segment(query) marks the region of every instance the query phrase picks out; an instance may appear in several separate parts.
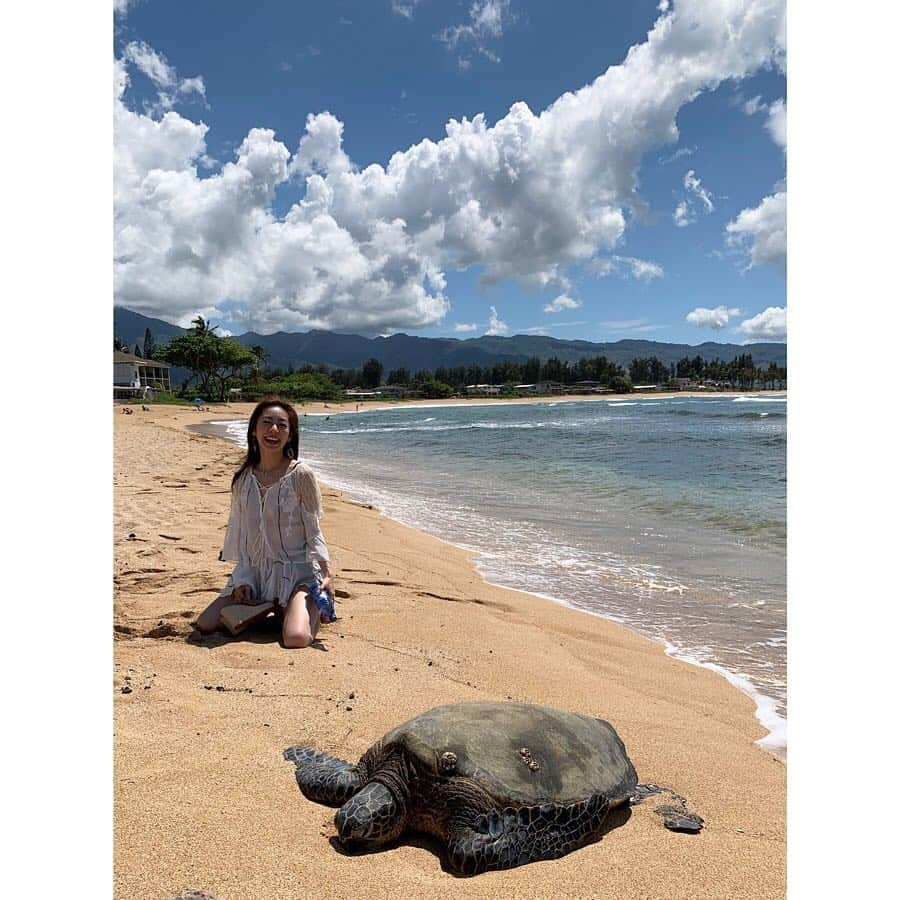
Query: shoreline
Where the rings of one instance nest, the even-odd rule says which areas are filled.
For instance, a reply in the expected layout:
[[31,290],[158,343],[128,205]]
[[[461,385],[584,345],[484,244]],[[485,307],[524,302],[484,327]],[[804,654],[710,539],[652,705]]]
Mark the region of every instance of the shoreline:
[[[730,398],[745,396],[786,396],[788,391],[759,390],[755,391],[722,391],[641,392],[637,393],[592,395],[588,394],[567,394],[512,398],[486,397],[432,399],[421,398],[359,402],[359,410],[348,408],[354,405],[353,400],[343,401],[333,405],[320,400],[302,404],[303,410],[310,414],[354,414],[372,410],[458,406],[539,404],[581,402],[625,402],[684,398],[693,399],[709,397]],[[222,406],[254,408],[255,403],[236,401]]]
[[[611,615],[575,606],[564,599],[547,593],[517,588],[499,581],[489,579],[479,564],[480,554],[471,548],[435,534],[417,524],[392,516],[376,503],[355,489],[331,483],[317,472],[320,482],[353,498],[352,502],[369,505],[386,519],[416,530],[472,556],[472,566],[485,584],[525,594],[540,601],[549,602],[586,615],[596,617],[628,631],[661,647],[668,656],[694,666],[714,672],[754,702],[756,720],[768,732],[755,742],[779,761],[786,762],[787,756],[786,736],[788,720],[775,711],[775,700],[761,691],[750,679],[717,663],[698,659],[664,639],[650,636]],[[496,401],[488,398],[481,402],[453,402],[401,401],[368,406],[373,411],[405,407],[503,405],[520,402],[525,403],[558,402],[544,398],[522,398],[511,401]],[[193,430],[213,435],[237,447],[217,418],[187,426]],[[301,415],[329,415],[338,411],[320,404],[314,403],[296,407]],[[717,396],[727,397],[754,396],[765,393],[782,397],[786,392],[774,391],[770,392],[717,392]],[[660,399],[709,396],[707,392],[678,392],[655,396]],[[579,395],[568,395],[558,399],[564,402],[576,402],[582,400],[602,401],[610,396],[590,398]],[[248,418],[255,404],[246,404],[247,414],[238,418]],[[353,414],[354,410],[341,410],[345,414]]]
[[[189,640],[191,619],[221,587],[231,567],[216,559],[228,510],[228,481],[241,454],[234,444],[184,428],[201,418],[196,411],[162,406],[115,417],[115,845],[116,896],[128,900],[200,889],[217,896],[296,897],[303,883],[316,883],[318,896],[384,896],[391,893],[433,897],[583,896],[587,884],[620,898],[718,896],[750,899],[783,897],[785,888],[785,765],[754,743],[762,731],[749,698],[713,672],[670,658],[660,645],[608,620],[485,582],[473,565],[472,554],[385,517],[323,484],[324,527],[338,575],[340,619],[320,632],[321,650],[285,651],[270,627],[243,636]],[[641,779],[673,787],[708,823],[699,837],[667,833],[647,800],[600,840],[561,859],[463,880],[449,876],[428,844],[412,837],[383,852],[345,856],[331,845],[333,811],[302,798],[280,750],[300,742],[353,761],[379,736],[398,722],[434,705],[468,699],[510,699],[561,706],[610,720],[620,734]],[[223,840],[236,833],[245,852],[223,852]],[[240,418],[245,411],[234,403],[226,415]]]

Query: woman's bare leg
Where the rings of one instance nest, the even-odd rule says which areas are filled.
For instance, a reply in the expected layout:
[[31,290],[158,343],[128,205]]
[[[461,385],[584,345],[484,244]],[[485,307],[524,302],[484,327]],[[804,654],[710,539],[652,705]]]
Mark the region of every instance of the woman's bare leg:
[[320,623],[319,609],[305,588],[301,587],[294,594],[288,604],[284,614],[282,635],[285,648],[296,649],[308,647],[315,639]]
[[219,627],[221,610],[233,602],[232,593],[228,592],[219,595],[197,618],[194,624],[197,629],[204,633],[210,633],[215,631]]

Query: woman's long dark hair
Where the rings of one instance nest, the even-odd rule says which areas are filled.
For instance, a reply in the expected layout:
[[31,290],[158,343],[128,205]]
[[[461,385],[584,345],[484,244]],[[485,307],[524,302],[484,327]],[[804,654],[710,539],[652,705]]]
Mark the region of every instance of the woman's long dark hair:
[[259,464],[261,457],[261,452],[255,434],[257,422],[265,410],[274,407],[281,407],[287,413],[290,429],[289,439],[283,449],[283,455],[290,459],[297,459],[299,454],[299,422],[297,413],[292,405],[277,397],[266,397],[256,406],[249,420],[247,435],[247,456],[232,478],[232,489],[245,470]]

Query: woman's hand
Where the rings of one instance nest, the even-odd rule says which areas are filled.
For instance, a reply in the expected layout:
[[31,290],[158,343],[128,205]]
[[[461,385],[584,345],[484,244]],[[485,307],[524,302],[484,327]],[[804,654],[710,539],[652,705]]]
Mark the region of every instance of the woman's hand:
[[329,573],[324,573],[320,584],[320,588],[328,593],[333,598],[334,594],[333,583],[333,576]]
[[253,590],[251,585],[246,584],[242,584],[235,587],[232,592],[232,599],[234,603],[248,605],[253,603]]

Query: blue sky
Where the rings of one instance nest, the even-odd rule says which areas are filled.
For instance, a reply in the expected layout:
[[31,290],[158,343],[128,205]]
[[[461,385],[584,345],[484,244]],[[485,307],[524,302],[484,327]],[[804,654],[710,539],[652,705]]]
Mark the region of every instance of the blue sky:
[[115,278],[116,303],[183,325],[200,312],[230,332],[304,331],[316,327],[367,334],[405,333],[456,337],[527,332],[600,341],[637,338],[691,343],[785,339],[785,101],[783,4],[774,0],[549,3],[524,0],[346,0],[325,4],[119,1],[115,32],[116,81]]

